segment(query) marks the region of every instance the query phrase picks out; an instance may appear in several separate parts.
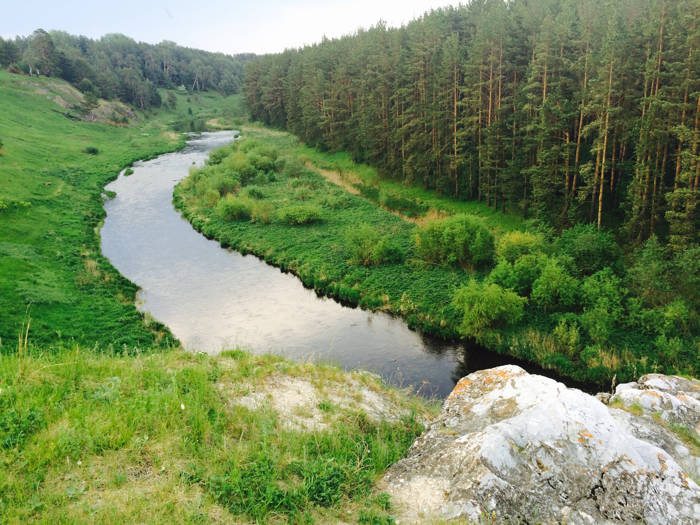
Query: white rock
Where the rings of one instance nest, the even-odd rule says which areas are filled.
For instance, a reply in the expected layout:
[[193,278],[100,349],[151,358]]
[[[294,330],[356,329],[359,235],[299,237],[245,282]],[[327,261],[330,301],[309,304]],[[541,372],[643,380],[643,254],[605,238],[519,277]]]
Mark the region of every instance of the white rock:
[[[471,374],[459,382],[445,403],[441,414],[411,448],[407,457],[390,468],[380,486],[391,494],[402,523],[419,523],[432,520],[460,519],[502,522],[581,523],[630,522],[689,524],[700,521],[700,489],[673,457],[659,445],[664,442],[678,455],[684,452],[667,436],[642,439],[643,432],[633,426],[625,415],[615,413],[594,397],[545,377],[530,375],[517,366],[504,366]],[[674,393],[673,386],[657,377],[652,381]],[[679,406],[668,404],[669,410],[680,411]],[[633,390],[625,385],[620,391]]]

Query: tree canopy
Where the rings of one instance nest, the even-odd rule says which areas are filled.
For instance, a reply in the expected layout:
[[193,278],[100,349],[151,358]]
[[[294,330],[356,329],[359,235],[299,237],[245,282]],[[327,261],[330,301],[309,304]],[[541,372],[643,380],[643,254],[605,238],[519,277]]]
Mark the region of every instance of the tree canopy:
[[515,210],[562,228],[581,222],[618,228],[626,240],[637,244],[654,235],[667,239],[676,252],[698,243],[697,199],[700,188],[700,51],[700,3],[694,0],[474,0],[463,6],[436,10],[400,28],[391,29],[381,24],[353,35],[257,59],[246,66],[245,93],[253,117],[273,126],[289,129],[308,143],[327,149],[350,151],[356,160],[370,162],[389,176],[462,198],[481,200],[496,208]]
[[183,86],[190,91],[214,90],[226,94],[237,93],[242,85],[244,64],[252,55],[233,56],[181,47],[172,42],[165,41],[155,45],[138,42],[122,34],[110,34],[96,40],[57,31],[47,32],[38,28],[32,35],[11,40],[0,39],[0,66],[29,74],[36,74],[63,78],[85,93],[107,99],[118,99],[143,109],[161,104],[157,88],[175,88]]

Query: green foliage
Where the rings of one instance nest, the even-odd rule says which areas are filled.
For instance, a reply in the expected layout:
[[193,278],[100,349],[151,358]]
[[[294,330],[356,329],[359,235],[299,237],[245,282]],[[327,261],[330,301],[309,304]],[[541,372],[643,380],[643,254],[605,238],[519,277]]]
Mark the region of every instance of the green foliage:
[[[386,208],[410,217],[416,217],[425,213],[429,209],[426,205],[409,198],[403,197],[394,193],[383,191],[378,194],[379,203]],[[364,194],[369,197],[372,193],[368,194],[365,189]]]
[[541,236],[527,232],[517,231],[505,232],[498,240],[496,248],[496,253],[498,257],[503,259],[509,263],[513,263],[522,256],[536,253],[544,251],[544,241]]
[[610,267],[619,273],[621,266],[621,251],[613,236],[609,232],[601,231],[591,224],[579,224],[563,232],[555,244],[557,253],[571,257],[573,261],[573,270],[578,277],[584,277],[593,274],[606,267]]
[[134,172],[133,168],[129,167],[124,171],[124,176],[129,176],[133,174]]
[[418,231],[416,239],[416,250],[419,256],[430,262],[441,264],[478,267],[488,265],[493,261],[494,249],[494,238],[490,231],[477,218],[467,215],[457,215],[430,223]]
[[[97,97],[108,99],[118,98],[143,110],[160,106],[163,101],[157,88],[174,88],[183,83],[198,94],[211,90],[227,95],[237,93],[242,83],[242,64],[247,60],[245,56],[235,57],[177,46],[169,42],[153,45],[137,42],[123,35],[113,34],[94,40],[61,32],[37,30],[31,36],[15,38],[11,49],[0,42],[0,66],[7,66],[16,60],[23,71],[33,75],[39,74],[61,78],[77,87],[85,96],[85,111],[97,107]],[[178,102],[176,94],[170,91],[163,105],[166,109],[175,110]],[[204,129],[204,121],[190,120],[193,130]]]
[[583,312],[581,316],[581,323],[594,343],[602,345],[609,343],[614,330],[623,314],[623,300],[626,292],[622,286],[621,280],[610,269],[606,268],[584,279],[581,285],[581,294],[583,306]]
[[323,218],[323,214],[320,206],[301,204],[296,204],[294,205],[289,205],[280,209],[275,212],[275,220],[281,223],[294,226],[307,225],[322,222]]
[[463,336],[474,338],[478,340],[483,339],[488,330],[499,327],[505,327],[516,323],[522,318],[527,300],[513,292],[494,284],[480,283],[472,278],[468,283],[457,290],[453,299],[453,304],[461,314],[460,332]]
[[[374,423],[349,403],[338,403],[333,412],[320,414],[328,428],[308,431],[292,430],[286,425],[289,414],[277,413],[266,407],[248,409],[234,403],[244,388],[261,389],[282,377],[338,390],[340,396],[356,380],[334,368],[291,363],[271,356],[255,356],[239,351],[229,351],[215,358],[179,351],[156,352],[124,357],[87,348],[45,347],[22,356],[6,355],[0,361],[0,494],[0,520],[9,522],[132,523],[231,522],[297,520],[333,522],[358,520],[358,514],[375,514],[388,508],[388,500],[372,496],[373,481],[403,455],[422,428],[415,420],[427,418],[432,412],[425,402],[392,392],[373,380],[366,387],[390,397],[408,416],[392,423]],[[173,506],[173,494],[183,497]],[[96,497],[102,504],[91,505]]]
[[87,146],[89,147],[85,147],[83,150],[84,153],[92,155],[96,155],[100,152],[98,148],[94,146]]
[[572,309],[578,304],[580,293],[580,283],[576,278],[570,275],[564,265],[556,258],[547,258],[543,266],[539,277],[533,282],[531,297],[533,304],[548,312],[557,311],[564,311]]
[[654,235],[643,246],[633,257],[633,263],[628,271],[628,280],[631,288],[648,306],[658,306],[667,303],[671,290],[671,265],[668,260],[666,250]]
[[540,277],[543,268],[546,264],[548,260],[547,256],[541,255],[527,254],[520,257],[513,263],[508,262],[505,258],[501,258],[496,266],[491,272],[488,277],[488,281],[498,284],[503,287],[511,289],[522,296],[530,296],[535,281]]
[[229,194],[226,194],[216,205],[216,213],[223,219],[227,221],[235,221],[250,220],[252,216],[252,205],[250,201],[246,199]]
[[350,256],[350,263],[365,266],[373,266],[377,265],[399,263],[404,260],[405,254],[400,245],[381,233],[378,229],[366,223],[362,223],[356,227],[349,229],[346,234],[346,246]]

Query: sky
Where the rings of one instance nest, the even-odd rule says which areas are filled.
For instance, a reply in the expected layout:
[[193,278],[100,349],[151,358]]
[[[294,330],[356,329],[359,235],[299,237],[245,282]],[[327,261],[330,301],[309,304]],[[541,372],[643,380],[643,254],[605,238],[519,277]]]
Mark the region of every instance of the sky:
[[399,26],[434,8],[461,3],[453,0],[258,0],[90,0],[0,0],[0,36],[5,38],[29,34],[39,27],[48,30],[61,30],[94,38],[110,33],[123,33],[137,40],[152,43],[169,40],[184,46],[232,54],[250,52],[262,54],[276,52],[320,41],[324,36],[331,38],[354,32],[360,27],[367,28],[383,20],[390,26]]

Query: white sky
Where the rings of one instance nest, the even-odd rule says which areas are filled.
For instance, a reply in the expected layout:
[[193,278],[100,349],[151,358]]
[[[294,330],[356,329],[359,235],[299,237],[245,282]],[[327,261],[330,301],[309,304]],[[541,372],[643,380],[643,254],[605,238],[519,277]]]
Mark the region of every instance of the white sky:
[[242,52],[269,53],[320,41],[324,35],[330,38],[354,32],[359,27],[369,28],[381,19],[391,26],[399,26],[431,9],[448,5],[458,5],[460,1],[442,0],[356,0],[352,1],[330,0],[247,0],[114,0],[106,1],[90,0],[0,0],[0,36],[5,38],[30,34],[34,29],[60,30],[96,38],[108,33],[123,33],[137,40],[153,43],[169,40],[185,46],[233,54]]

